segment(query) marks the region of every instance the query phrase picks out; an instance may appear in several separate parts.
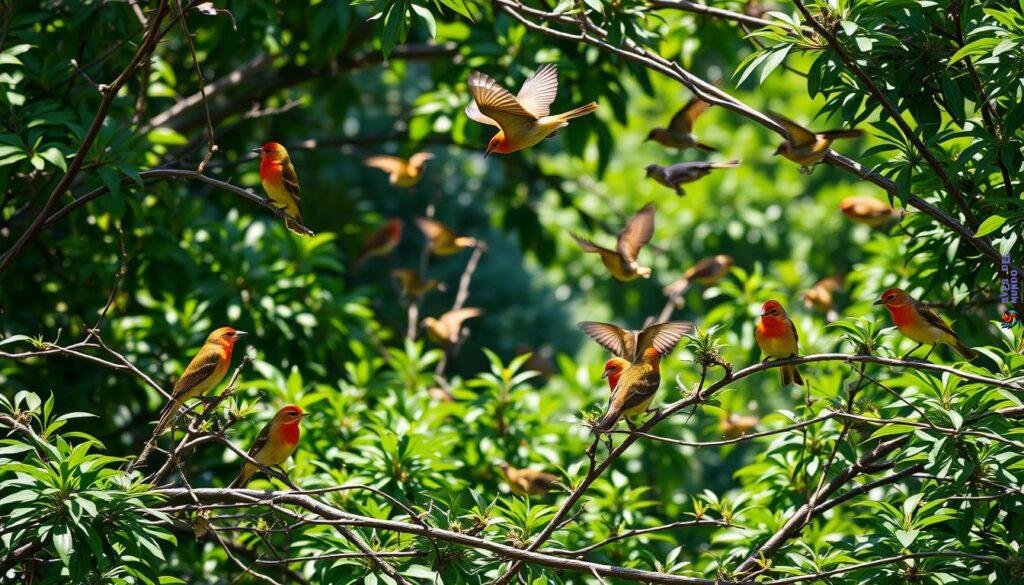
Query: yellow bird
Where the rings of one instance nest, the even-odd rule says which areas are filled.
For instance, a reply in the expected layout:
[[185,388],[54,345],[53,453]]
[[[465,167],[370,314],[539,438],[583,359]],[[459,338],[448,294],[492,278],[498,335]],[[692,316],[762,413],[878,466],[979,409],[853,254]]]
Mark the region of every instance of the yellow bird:
[[640,278],[649,278],[651,274],[651,268],[639,265],[637,258],[640,250],[649,243],[655,228],[654,224],[655,208],[653,203],[648,203],[630,219],[617,236],[617,245],[615,250],[598,246],[590,240],[570,231],[570,236],[578,243],[585,252],[599,254],[602,262],[612,276],[623,283]]
[[427,293],[436,288],[440,289],[441,286],[437,279],[430,279],[424,280],[418,270],[406,268],[400,268],[392,271],[391,275],[398,284],[402,295],[407,298],[414,299],[420,298]]
[[500,467],[505,477],[506,482],[511,492],[516,496],[543,495],[556,486],[558,479],[556,475],[547,472],[526,468],[516,468],[506,463],[502,463]]
[[881,227],[890,221],[901,218],[903,213],[884,202],[871,197],[859,196],[851,196],[840,200],[839,209],[846,217],[855,222],[864,224],[876,228]]
[[452,346],[458,343],[464,321],[480,316],[483,311],[478,308],[466,307],[449,311],[437,318],[431,317],[426,318],[421,322],[427,332],[428,336],[433,342],[443,346]]
[[673,116],[667,128],[655,128],[650,131],[645,141],[652,140],[664,146],[680,149],[695,148],[708,152],[713,152],[717,149],[699,142],[693,134],[693,125],[696,119],[710,108],[711,104],[695,97],[685,105]]
[[850,138],[863,136],[863,131],[856,129],[838,129],[814,132],[775,112],[769,112],[768,115],[786,130],[786,140],[778,146],[774,154],[783,156],[788,159],[801,165],[801,173],[809,174],[812,167],[823,160],[834,140],[841,138]]
[[409,188],[418,184],[422,178],[426,163],[436,157],[432,152],[418,152],[407,159],[386,155],[375,155],[364,160],[364,164],[369,167],[378,169],[389,174],[389,184],[400,187]]
[[498,127],[500,131],[489,141],[485,154],[496,153],[507,154],[533,146],[568,125],[569,120],[589,114],[598,108],[598,103],[592,102],[561,114],[550,115],[550,107],[557,93],[557,66],[545,63],[522,86],[518,94],[514,96],[489,76],[477,71],[471,73],[468,80],[469,89],[474,101],[465,108],[466,115],[477,122]]
[[446,256],[454,254],[465,248],[475,247],[480,243],[477,239],[470,237],[458,236],[447,226],[441,222],[429,218],[417,217],[415,221],[420,229],[427,238],[431,253],[440,256]]

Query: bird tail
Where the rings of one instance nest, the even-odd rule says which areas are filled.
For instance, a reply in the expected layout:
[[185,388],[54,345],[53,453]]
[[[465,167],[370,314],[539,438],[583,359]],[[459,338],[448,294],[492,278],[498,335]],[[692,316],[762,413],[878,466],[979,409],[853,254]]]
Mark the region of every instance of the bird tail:
[[717,149],[709,145],[703,143],[699,142],[695,142],[693,146],[698,149],[707,152],[717,152]]
[[842,138],[854,138],[863,136],[863,131],[858,129],[833,129],[820,132],[817,133],[831,140]]
[[978,357],[978,353],[958,340],[953,347],[957,353],[958,353],[968,362],[972,361]]
[[742,161],[739,160],[732,160],[728,161],[720,161],[711,163],[711,167],[716,169],[727,168],[731,168],[738,167]]
[[595,433],[608,433],[615,427],[621,415],[621,410],[615,409],[611,409],[594,425],[593,429]]
[[254,466],[246,462],[243,466],[240,473],[232,482],[228,487],[231,489],[239,489],[244,488],[247,486],[255,472]]
[[178,412],[181,408],[181,404],[178,400],[174,399],[166,406],[154,430],[153,436],[156,437],[160,436],[174,421]]
[[563,113],[558,116],[564,120],[568,120],[580,117],[591,113],[598,109],[599,105],[595,102],[591,102],[587,104]]
[[301,228],[302,222],[301,216],[296,216],[295,218],[289,217],[285,217],[285,224],[287,228],[297,234],[306,236],[311,235],[306,231]]
[[780,368],[783,387],[790,384],[802,385],[805,383],[804,382],[795,365],[787,365]]

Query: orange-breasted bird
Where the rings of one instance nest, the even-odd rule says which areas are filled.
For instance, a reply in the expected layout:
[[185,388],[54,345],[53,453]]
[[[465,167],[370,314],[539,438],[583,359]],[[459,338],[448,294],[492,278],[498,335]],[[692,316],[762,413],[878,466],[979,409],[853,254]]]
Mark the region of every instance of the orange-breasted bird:
[[814,132],[775,112],[769,112],[768,115],[786,130],[786,140],[778,146],[774,154],[783,156],[788,159],[801,165],[801,173],[806,174],[811,173],[811,168],[823,160],[834,140],[842,138],[848,138],[859,137],[863,135],[863,131],[856,129],[838,129]]
[[506,482],[511,492],[516,496],[543,495],[555,487],[559,479],[556,475],[543,471],[527,468],[516,468],[506,463],[502,463],[500,467],[505,477]]
[[[755,328],[755,339],[763,354],[769,358],[780,359],[798,356],[798,336],[795,326],[780,303],[774,300],[768,300],[763,304],[761,312]],[[795,365],[785,365],[780,368],[781,376],[783,385],[792,384],[803,385],[803,381]]]
[[371,233],[365,240],[359,252],[355,262],[355,267],[359,266],[368,259],[372,257],[382,257],[392,252],[400,244],[404,224],[402,220],[397,218],[392,218],[387,221],[385,225]]
[[[287,405],[279,410],[271,421],[265,425],[247,452],[250,458],[267,468],[272,468],[283,464],[296,450],[300,437],[300,421],[307,416],[299,406],[293,405]],[[228,488],[244,488],[255,474],[262,469],[246,460],[238,477],[230,484]]]
[[369,167],[378,169],[389,174],[389,184],[400,187],[409,188],[418,184],[422,178],[423,172],[427,162],[436,156],[431,152],[418,152],[407,159],[386,155],[375,155],[364,160],[364,164]]
[[734,259],[729,255],[719,254],[714,256],[703,258],[686,270],[681,277],[663,288],[664,295],[680,297],[686,291],[692,283],[707,287],[715,284],[728,275],[734,263]]
[[248,333],[229,327],[221,327],[210,333],[204,344],[193,358],[175,384],[171,394],[172,400],[165,408],[154,431],[154,436],[158,436],[170,426],[185,401],[203,395],[218,386],[225,376],[230,366],[234,346],[237,341]]
[[[803,303],[806,308],[829,314],[833,312],[834,294],[842,290],[845,282],[845,276],[842,274],[835,274],[824,277],[813,284],[803,295]],[[830,315],[829,320],[835,320]]]
[[618,373],[618,380],[612,392],[603,417],[592,427],[596,433],[606,433],[612,430],[620,419],[626,417],[628,426],[633,427],[631,419],[646,412],[660,385],[660,361],[662,354],[653,347],[647,347],[638,363],[632,363]]
[[252,151],[259,153],[261,158],[260,171],[261,182],[272,204],[285,215],[285,225],[292,231],[301,235],[308,235],[297,227],[302,221],[300,210],[301,202],[301,194],[296,172],[285,147],[276,142],[268,142]]
[[622,282],[632,281],[640,277],[648,279],[651,275],[651,268],[640,265],[637,260],[640,250],[649,243],[654,232],[655,208],[653,203],[648,203],[629,220],[624,228],[618,233],[616,250],[595,245],[592,241],[570,231],[570,236],[576,241],[585,252],[599,254],[602,262],[612,276]]
[[471,318],[479,317],[483,312],[480,308],[464,307],[449,311],[437,318],[429,317],[423,319],[422,324],[426,330],[429,338],[435,343],[445,346],[450,346],[457,343],[462,329],[463,322]]
[[431,253],[440,256],[446,256],[454,254],[465,248],[470,248],[478,245],[479,241],[475,238],[456,235],[454,231],[443,223],[435,220],[418,216],[415,220],[419,228],[426,237]]
[[857,196],[851,196],[841,200],[839,204],[839,210],[850,220],[876,228],[881,227],[890,221],[898,220],[904,213],[873,197]]
[[642,360],[647,349],[654,348],[662,355],[666,355],[672,351],[682,337],[694,329],[693,323],[689,322],[676,321],[654,324],[639,330],[629,330],[607,323],[590,321],[578,322],[578,327],[600,345],[617,357],[622,358],[634,364]]
[[674,190],[678,196],[686,195],[681,185],[693,182],[711,173],[713,169],[733,168],[739,166],[741,161],[737,160],[709,162],[682,162],[665,167],[655,164],[649,164],[646,168],[646,176],[653,179],[658,183]]
[[592,102],[561,114],[550,115],[550,106],[557,93],[557,67],[551,64],[544,64],[523,85],[516,97],[490,77],[480,72],[473,71],[468,78],[469,89],[474,101],[465,108],[466,114],[475,121],[498,127],[500,131],[489,141],[485,154],[494,153],[508,154],[532,146],[568,125],[569,120],[589,114],[598,108],[598,103]]
[[924,359],[928,358],[936,345],[942,343],[950,346],[966,360],[971,361],[978,357],[977,352],[963,344],[953,330],[935,311],[919,302],[902,289],[892,288],[885,291],[873,304],[885,306],[891,315],[894,324],[901,333],[919,344],[902,357],[906,358],[911,353],[926,344],[931,346]]
[[432,278],[424,281],[418,270],[407,268],[400,268],[392,271],[391,274],[399,286],[400,291],[403,296],[410,299],[417,299],[436,288],[441,289],[440,282]]
[[602,376],[607,380],[608,386],[610,391],[614,391],[617,385],[622,372],[630,365],[630,361],[617,356],[611,358],[606,362]]
[[695,148],[708,152],[714,152],[716,149],[699,141],[693,134],[693,124],[698,117],[710,108],[711,104],[698,98],[693,98],[674,115],[667,128],[655,128],[650,131],[645,141],[652,140],[664,146],[680,149]]

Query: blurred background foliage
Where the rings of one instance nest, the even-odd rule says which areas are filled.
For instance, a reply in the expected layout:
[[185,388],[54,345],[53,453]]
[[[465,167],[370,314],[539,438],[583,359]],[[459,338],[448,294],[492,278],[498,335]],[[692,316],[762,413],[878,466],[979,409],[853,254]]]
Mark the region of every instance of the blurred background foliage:
[[[697,134],[720,153],[675,152],[643,139],[692,96],[677,84],[595,48],[531,33],[488,2],[277,2],[250,0],[171,4],[172,17],[185,8],[201,79],[180,24],[170,24],[151,60],[121,91],[63,204],[103,185],[112,190],[45,230],[0,278],[0,327],[7,352],[32,348],[19,334],[62,344],[83,338],[113,293],[102,338],[168,389],[211,329],[226,324],[251,332],[244,351],[254,359],[229,407],[246,415],[231,437],[246,446],[277,407],[293,401],[313,413],[290,475],[305,488],[364,481],[430,514],[441,526],[499,517],[483,534],[520,543],[541,529],[556,497],[533,502],[508,495],[499,462],[580,476],[589,435],[579,418],[602,407],[608,392],[599,376],[606,354],[574,328],[582,318],[638,326],[666,303],[661,288],[702,257],[723,253],[735,257],[734,273],[714,288],[693,287],[674,316],[714,327],[725,359],[739,366],[762,359],[753,342],[754,317],[765,298],[780,299],[798,326],[803,354],[856,349],[842,338],[890,323],[871,303],[884,288],[898,285],[938,305],[984,358],[972,368],[998,375],[1018,371],[1023,358],[1013,354],[1021,332],[998,329],[999,268],[921,213],[883,230],[851,223],[836,210],[840,199],[856,195],[885,199],[879,188],[824,164],[808,176],[772,153],[780,136],[716,106],[697,122]],[[1023,22],[1019,6],[873,1],[827,4],[852,24],[851,43],[957,177],[998,251],[1020,261]],[[808,430],[710,450],[640,441],[590,490],[578,524],[558,533],[551,546],[576,549],[630,527],[649,526],[702,515],[748,527],[686,529],[622,540],[587,555],[588,560],[713,577],[742,560],[816,480],[842,425],[836,419]],[[95,83],[113,79],[129,59],[152,3],[2,1],[0,44],[0,239],[6,248],[21,234],[64,172],[100,102]],[[749,37],[735,23],[625,1],[545,8],[584,11],[761,111],[775,110],[812,127],[863,126],[870,136],[836,146],[952,212],[929,168],[889,134],[891,125],[814,37],[794,38],[784,20]],[[407,312],[388,274],[393,268],[417,266],[424,241],[412,220],[433,203],[439,220],[489,246],[471,283],[468,304],[485,310],[445,373],[454,402],[440,399],[433,371],[443,352],[423,339],[405,341]],[[0,382],[12,412],[18,391],[54,397],[56,412],[93,414],[64,428],[90,433],[110,456],[136,454],[164,400],[136,379],[64,356],[0,362]],[[558,63],[560,86],[554,112],[595,99],[602,108],[528,151],[482,157],[491,130],[465,117],[468,71],[481,70],[512,89],[545,62]],[[759,430],[808,418],[841,399],[855,379],[847,365],[806,365],[811,406],[800,389],[780,389],[774,371],[738,381],[691,417],[678,416],[657,427],[661,435],[692,441],[721,439],[732,413],[760,417]],[[925,489],[923,480],[815,523],[779,564],[809,573],[872,549],[872,557],[912,548],[896,534],[911,529],[904,497]],[[262,208],[197,182],[134,182],[146,168],[195,168],[207,153],[206,114],[197,92],[205,81],[217,148],[205,173],[261,193],[254,147],[273,139],[288,147],[303,187],[303,217],[317,237],[298,238]],[[954,503],[942,508],[946,524],[925,531],[929,548],[955,544],[983,555],[1019,558],[1020,498],[987,501],[968,513]],[[1006,486],[1020,486],[1021,456],[967,439],[902,430],[915,440],[904,461],[947,469],[962,484],[928,484],[928,503],[964,488],[990,458]],[[650,200],[658,206],[655,236],[641,258],[655,270],[650,280],[618,284],[568,237],[573,229],[608,244],[629,216]],[[935,387],[935,378],[868,367],[916,408],[962,416],[1019,405],[1019,395],[975,384],[968,394]],[[168,561],[132,572],[220,584],[235,570],[215,542],[197,540],[177,526],[178,547],[162,546]],[[698,159],[744,161],[688,186],[684,198],[644,177],[644,166]],[[422,149],[437,155],[414,190],[396,188],[361,159],[379,153],[407,156]],[[847,274],[835,310],[863,320],[838,328],[801,303],[802,293],[823,276]],[[231,453],[207,448],[192,455],[185,466],[193,486],[226,486],[239,462]],[[429,275],[448,285],[426,296],[420,315],[438,315],[451,307],[467,252],[430,261]],[[351,269],[364,238],[393,216],[406,220],[403,241],[394,254]],[[1003,117],[999,139],[986,133],[971,86],[955,63],[973,57]],[[689,350],[665,359],[660,402],[675,400],[701,377]],[[357,581],[368,573],[362,560],[294,564],[311,582]],[[294,557],[350,547],[325,528],[281,538]],[[445,582],[477,582],[499,565],[464,551],[440,571]],[[863,413],[894,417],[915,413],[884,390],[871,385],[859,395]],[[368,494],[346,493],[331,497],[360,513],[386,518],[400,512]],[[963,11],[961,47],[945,31],[954,9]],[[839,466],[873,430],[857,430],[840,451]],[[993,416],[990,432],[1021,438],[1010,420]],[[879,352],[902,354],[911,343],[889,334]],[[380,547],[406,547],[412,538],[379,533]],[[531,569],[535,583],[583,580]],[[428,574],[429,560],[399,562],[410,575]],[[897,565],[863,574],[904,582]],[[1013,183],[1004,194],[997,160],[1010,169]],[[744,5],[724,0],[713,5],[741,12]],[[260,538],[242,535],[240,543],[259,549]],[[797,18],[789,5],[773,18]],[[989,540],[970,543],[980,525]],[[922,582],[947,582],[938,570]],[[942,348],[931,359],[956,357]]]

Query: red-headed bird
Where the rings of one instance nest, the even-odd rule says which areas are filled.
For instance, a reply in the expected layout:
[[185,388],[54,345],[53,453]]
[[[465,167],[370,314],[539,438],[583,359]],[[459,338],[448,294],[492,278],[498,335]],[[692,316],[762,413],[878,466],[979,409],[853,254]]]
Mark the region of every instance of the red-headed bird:
[[[280,409],[273,418],[261,431],[247,452],[249,457],[267,468],[271,468],[283,464],[296,450],[300,437],[300,421],[307,415],[299,406],[289,405]],[[262,469],[246,460],[238,477],[230,484],[228,488],[244,488],[255,474]]]
[[942,343],[950,346],[966,360],[971,361],[979,356],[976,352],[962,343],[952,329],[938,314],[915,299],[901,289],[891,288],[886,291],[872,304],[883,305],[888,309],[894,324],[903,335],[918,343],[905,357],[925,344],[932,346],[925,358],[926,360],[936,345]]
[[202,395],[218,386],[225,376],[230,366],[234,346],[237,341],[248,333],[229,327],[221,327],[210,333],[203,345],[185,369],[173,387],[171,402],[166,406],[154,431],[154,436],[158,436],[170,426],[185,401]]
[[620,419],[625,417],[629,426],[633,426],[630,419],[646,412],[660,386],[660,366],[661,352],[650,346],[643,353],[640,361],[629,365],[618,373],[618,378],[609,400],[604,416],[593,427],[595,432],[606,433],[612,430]]
[[261,182],[272,204],[284,214],[286,227],[292,231],[301,235],[308,235],[298,227],[302,222],[300,210],[301,197],[297,174],[291,162],[287,151],[284,146],[276,142],[268,142],[252,151],[259,153],[261,158],[260,171]]
[[365,239],[354,264],[357,268],[369,258],[385,256],[393,251],[401,241],[404,223],[401,219],[392,218],[383,226],[372,233]]
[[[763,304],[759,319],[755,328],[755,339],[763,354],[769,358],[780,359],[798,356],[798,336],[795,326],[780,303],[774,300],[768,300]],[[783,385],[792,384],[803,385],[803,381],[795,365],[785,365],[780,368]]]

